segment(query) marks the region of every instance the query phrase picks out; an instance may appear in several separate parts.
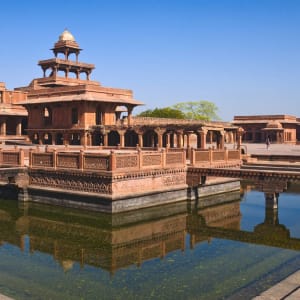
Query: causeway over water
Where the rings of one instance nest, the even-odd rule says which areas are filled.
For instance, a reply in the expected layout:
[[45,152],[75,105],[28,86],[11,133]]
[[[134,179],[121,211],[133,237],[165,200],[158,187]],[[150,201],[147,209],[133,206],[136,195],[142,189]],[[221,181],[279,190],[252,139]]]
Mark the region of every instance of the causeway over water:
[[[258,296],[254,298],[255,300],[284,299],[292,300],[295,299],[300,299],[300,270],[296,272]],[[292,145],[272,144],[267,150],[265,144],[246,144],[245,148],[248,154],[259,155],[288,155],[292,158],[300,155],[300,145]],[[290,167],[299,167],[300,172],[300,162],[287,162],[273,161],[269,165],[276,166],[281,166],[286,165]]]

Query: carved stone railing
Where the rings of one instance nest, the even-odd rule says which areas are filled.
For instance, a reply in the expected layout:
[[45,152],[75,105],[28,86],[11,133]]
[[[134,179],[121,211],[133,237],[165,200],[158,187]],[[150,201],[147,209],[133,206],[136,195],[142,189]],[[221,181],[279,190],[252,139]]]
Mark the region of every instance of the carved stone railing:
[[32,168],[39,168],[70,169],[76,169],[86,171],[120,171],[124,172],[131,171],[168,168],[177,167],[183,167],[186,165],[185,154],[184,150],[171,152],[167,152],[163,149],[158,151],[144,151],[140,150],[136,151],[118,152],[113,150],[108,153],[91,153],[81,150],[77,152],[59,152],[55,150],[46,152],[30,151],[29,156],[29,166]]
[[19,149],[15,148],[17,149],[8,150],[4,150],[0,149],[0,165],[3,166],[24,166],[24,151],[23,149]]
[[207,166],[222,163],[236,163],[241,162],[241,155],[239,150],[226,150],[228,149],[220,150],[210,149],[206,150],[200,149],[191,149],[191,153],[190,164],[193,166]]

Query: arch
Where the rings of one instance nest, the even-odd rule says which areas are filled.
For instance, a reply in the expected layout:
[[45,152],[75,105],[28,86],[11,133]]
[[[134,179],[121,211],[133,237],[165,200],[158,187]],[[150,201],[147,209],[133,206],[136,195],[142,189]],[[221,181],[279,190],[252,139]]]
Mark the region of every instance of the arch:
[[32,138],[32,143],[35,144],[39,144],[39,134],[37,133],[33,133]]
[[51,125],[52,123],[52,112],[51,108],[47,107],[44,107],[43,112],[44,121],[44,125]]
[[95,146],[104,145],[104,135],[98,132],[94,132],[96,133],[93,133],[92,138],[92,145]]
[[136,147],[137,144],[139,144],[138,134],[133,130],[127,130],[125,134],[125,147]]
[[80,145],[80,134],[78,133],[73,133],[72,135],[71,133],[70,145]]
[[43,135],[43,144],[48,145],[52,144],[52,134],[47,132]]
[[157,133],[153,130],[147,130],[143,135],[143,146],[146,147],[155,147],[158,143],[158,137]]
[[108,146],[118,146],[116,145],[120,144],[120,136],[118,132],[116,131],[110,131],[108,134]]

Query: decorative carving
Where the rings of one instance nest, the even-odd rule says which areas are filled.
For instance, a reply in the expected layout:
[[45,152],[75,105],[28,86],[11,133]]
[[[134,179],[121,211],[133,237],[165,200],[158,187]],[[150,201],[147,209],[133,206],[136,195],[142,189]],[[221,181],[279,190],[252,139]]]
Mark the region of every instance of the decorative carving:
[[112,194],[112,187],[110,182],[105,178],[101,178],[100,176],[84,175],[82,173],[74,174],[54,172],[30,172],[30,184],[55,188],[70,190],[85,192],[99,193],[104,194]]
[[178,164],[183,163],[183,152],[172,152],[170,153],[166,153],[166,165],[174,164]]
[[97,170],[108,170],[108,168],[109,162],[107,157],[91,156],[85,156],[84,159],[84,169]]
[[116,169],[129,168],[133,168],[138,167],[138,158],[137,154],[135,155],[121,155],[116,157]]
[[196,151],[195,154],[195,161],[196,163],[199,162],[209,161],[209,151]]
[[186,177],[185,173],[181,173],[183,174],[179,174],[168,176],[163,177],[163,181],[164,185],[171,186],[183,184],[187,183],[186,182]]
[[152,166],[156,165],[160,166],[162,163],[162,155],[160,154],[148,154],[146,155],[142,155],[142,166]]
[[2,157],[3,161],[5,164],[14,165],[18,165],[19,159],[19,152],[2,152]]
[[78,154],[74,154],[58,153],[57,156],[57,167],[68,168],[74,168],[78,169],[79,167],[79,156]]
[[53,167],[53,157],[52,153],[32,153],[32,166],[52,167]]

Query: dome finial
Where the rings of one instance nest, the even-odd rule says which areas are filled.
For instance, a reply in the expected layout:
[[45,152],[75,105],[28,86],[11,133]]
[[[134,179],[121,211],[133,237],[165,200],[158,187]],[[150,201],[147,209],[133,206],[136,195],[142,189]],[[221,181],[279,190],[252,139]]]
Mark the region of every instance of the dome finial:
[[73,35],[69,32],[67,28],[65,28],[65,29],[61,35],[59,36],[59,40],[62,41],[75,41],[75,39]]

